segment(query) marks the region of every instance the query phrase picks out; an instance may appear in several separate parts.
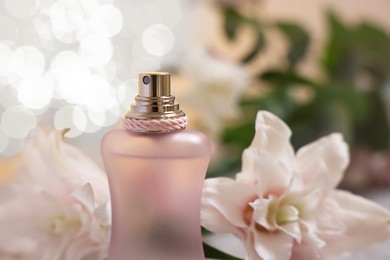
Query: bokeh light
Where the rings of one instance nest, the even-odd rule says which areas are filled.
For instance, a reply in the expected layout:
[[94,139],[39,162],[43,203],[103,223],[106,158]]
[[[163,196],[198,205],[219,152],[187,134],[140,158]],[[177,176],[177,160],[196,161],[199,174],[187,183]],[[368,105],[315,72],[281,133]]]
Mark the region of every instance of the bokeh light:
[[137,5],[134,6],[135,11],[137,15],[136,17],[137,21],[137,26],[138,24],[136,31],[138,33],[142,32],[145,28],[152,24],[163,23],[164,21],[163,15],[162,11],[158,9],[158,8],[154,1],[153,3],[144,3]]
[[13,55],[14,55],[12,49],[10,48],[6,45],[0,44],[0,78],[3,78],[7,76],[9,72],[9,69],[11,63],[12,65]]
[[3,130],[1,124],[0,127],[0,153],[4,151],[7,147],[9,142],[9,139],[7,133]]
[[30,1],[20,0],[4,0],[4,4],[7,11],[9,13],[13,16],[17,18],[24,19],[28,18],[34,15],[34,14],[37,10],[37,5],[36,1],[28,0]]
[[52,89],[49,82],[43,78],[39,77],[33,77],[29,78],[24,78],[18,86],[17,91],[17,96],[21,104],[27,108],[34,109],[41,109],[45,107],[50,103],[53,93]]
[[50,49],[54,49],[54,40],[55,40],[52,32],[51,29],[49,20],[45,17],[35,17],[33,21],[33,26],[34,30],[38,36],[39,37],[37,37],[41,45],[45,48]]
[[50,15],[51,7],[52,9],[53,4],[57,2],[57,0],[37,0],[37,7],[41,13],[45,14],[46,15]]
[[172,28],[179,24],[181,20],[182,16],[182,9],[178,0],[166,0],[162,1],[155,1],[154,3],[156,8],[162,13],[163,17],[164,24],[169,27]]
[[35,128],[37,124],[37,119],[35,115],[30,111],[20,106],[12,106],[7,108],[2,114],[1,119],[1,124],[4,131],[8,136],[19,139],[25,138],[31,130]]
[[73,43],[79,40],[79,36],[78,32],[84,25],[86,21],[84,20],[86,19],[83,11],[77,3],[73,1],[59,0],[52,5],[50,9],[50,16],[53,34],[57,40],[66,43]]
[[23,78],[27,78],[31,77],[40,76],[44,72],[45,64],[45,58],[43,54],[36,48],[32,46],[23,46],[18,48],[13,52],[13,56],[10,65],[10,72],[8,75],[8,80],[10,84],[16,87]]
[[61,108],[55,113],[54,120],[54,126],[57,130],[61,130],[69,128],[69,130],[66,134],[67,137],[76,137],[82,134],[85,130],[87,126],[87,117],[82,109],[74,106],[66,105]]
[[136,75],[141,71],[152,71],[161,69],[164,58],[172,49],[175,44],[174,28],[180,24],[182,17],[181,3],[177,0],[157,1],[153,0],[137,1],[87,0],[80,1],[68,0],[4,0],[5,11],[0,14],[0,134],[1,141],[0,148],[1,155],[11,155],[19,150],[22,141],[37,124],[38,119],[52,125],[57,129],[71,128],[65,137],[76,138],[84,133],[97,133],[100,129],[120,123],[120,119],[125,114],[137,93]]
[[6,108],[11,106],[20,105],[20,104],[16,96],[16,90],[5,85],[1,84],[0,86],[4,86],[2,87],[0,87],[0,109],[1,113],[0,114],[0,119],[2,114],[2,112],[3,114]]
[[122,14],[118,8],[112,5],[106,4],[95,7],[91,12],[89,20],[88,19],[88,24],[96,33],[100,33],[103,36],[107,37],[111,37],[119,33],[123,26],[123,19]]
[[80,40],[80,49],[79,54],[85,61],[89,66],[94,67],[100,67],[105,65],[111,60],[113,53],[113,47],[110,38],[108,38],[99,34],[90,34]]
[[173,48],[175,40],[172,30],[168,27],[162,24],[154,24],[145,29],[142,35],[142,42],[143,46],[147,52],[153,55],[158,56],[162,56],[168,53]]
[[17,24],[11,18],[6,16],[0,15],[0,41],[4,42],[5,41],[9,43],[16,41],[18,32]]
[[20,152],[23,148],[26,142],[26,139],[22,139],[8,138],[8,146],[1,152],[0,152],[2,156],[12,156]]
[[135,96],[136,96],[138,91],[137,86],[137,80],[134,78],[126,81],[116,88],[116,96],[119,103],[122,107],[125,110],[129,110],[130,106],[129,100],[134,100]]
[[106,114],[104,112],[95,110],[88,110],[87,113],[88,118],[90,121],[92,123],[97,126],[98,126],[98,129],[105,124],[106,116]]
[[110,96],[111,89],[110,85],[106,79],[100,76],[94,75],[88,75],[81,79],[79,83],[79,87],[77,93],[76,103],[83,105],[90,109],[95,109],[108,106],[107,101]]

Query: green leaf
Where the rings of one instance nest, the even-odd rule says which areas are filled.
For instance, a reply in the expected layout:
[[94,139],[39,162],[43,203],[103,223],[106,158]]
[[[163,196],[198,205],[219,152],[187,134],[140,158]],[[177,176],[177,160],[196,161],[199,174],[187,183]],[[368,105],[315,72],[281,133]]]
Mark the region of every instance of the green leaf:
[[330,74],[333,79],[337,79],[340,81],[352,82],[351,81],[356,64],[355,46],[355,42],[351,30],[344,25],[333,12],[328,12],[327,17],[327,24],[330,37],[327,43],[324,51],[324,55],[322,58],[322,62],[325,69]]
[[[348,141],[352,139],[351,135],[353,123],[348,110],[343,104],[333,100],[328,103],[327,106],[310,106],[304,111],[300,111],[293,115],[287,123],[290,127],[293,133],[291,141],[295,149],[298,149],[303,146],[318,139],[319,138],[332,132],[341,132],[346,140]],[[299,112],[305,112],[302,114]]]
[[207,258],[217,259],[232,260],[242,260],[242,259],[232,256],[219,250],[204,243],[203,242],[203,247],[206,259]]
[[289,41],[289,50],[287,56],[287,58],[290,63],[290,67],[293,68],[305,55],[307,51],[310,41],[310,37],[308,33],[300,26],[296,24],[292,23],[283,22],[279,22],[276,26],[282,31]]
[[224,29],[227,36],[229,40],[234,40],[236,36],[236,33],[239,27],[243,24],[245,20],[234,8],[226,6],[223,10],[224,18]]
[[354,33],[355,44],[357,49],[356,50],[361,58],[361,62],[360,67],[369,71],[375,77],[377,85],[381,84],[388,79],[388,73],[390,70],[390,36],[386,34],[383,30],[373,25],[366,23],[362,23],[355,28]]
[[326,85],[318,88],[315,100],[313,102],[318,106],[327,106],[331,102],[337,102],[342,105],[346,107],[351,117],[356,121],[362,120],[367,114],[367,101],[363,93],[352,87],[347,85],[339,84],[332,84]]
[[252,49],[242,60],[243,63],[248,63],[254,59],[258,54],[260,51],[264,49],[265,43],[265,38],[263,33],[261,30],[259,25],[254,25],[256,35],[257,35],[255,44],[254,45]]
[[242,150],[237,150],[235,151],[231,149],[230,150],[228,158],[218,161],[218,163],[210,165],[210,166],[207,171],[206,178],[211,178],[230,175],[238,172],[241,166],[241,156]]
[[353,41],[354,40],[349,37],[350,31],[337,16],[333,11],[328,11],[326,16],[327,20],[328,29],[330,30],[329,32],[330,34],[331,42],[336,43],[339,45],[349,45],[351,41]]
[[295,149],[304,145],[332,132],[341,132],[349,142],[355,141],[354,125],[365,120],[367,113],[367,100],[364,94],[350,86],[338,84],[331,84],[329,85],[319,86],[315,88],[315,95],[312,101],[302,106],[297,106],[291,113],[285,121],[291,128],[294,133],[291,140]]
[[315,86],[315,83],[310,80],[303,77],[299,75],[294,72],[290,71],[284,72],[286,71],[270,70],[265,72],[259,76],[260,79],[276,85],[279,86],[289,86],[295,84],[301,84],[309,86]]
[[254,117],[250,123],[246,123],[233,127],[226,128],[223,133],[222,138],[222,139],[225,144],[239,144],[240,148],[245,148],[249,146],[253,138],[255,132],[255,128],[254,124],[255,120]]
[[368,23],[364,22],[356,27],[354,31],[354,36],[357,47],[358,46],[365,52],[367,52],[371,54],[385,56],[384,59],[390,58],[390,48],[389,50],[390,42],[390,38],[388,34],[378,27]]
[[258,20],[244,16],[241,14],[234,8],[230,6],[226,6],[223,8],[224,20],[224,29],[225,33],[229,40],[234,40],[236,36],[238,30],[241,26],[245,25],[249,25],[253,30],[256,36],[254,45],[252,49],[242,60],[243,63],[247,63],[254,59],[260,51],[264,48],[265,44],[265,38],[261,28],[261,26]]
[[389,149],[390,131],[388,116],[387,116],[385,104],[384,103],[378,92],[374,92],[368,95],[368,112],[366,117],[363,122],[357,122],[355,129],[356,133],[356,138],[355,142],[360,145],[367,146],[376,150]]
[[291,115],[295,113],[296,110],[299,105],[289,92],[289,88],[279,88],[281,89],[276,89],[268,94],[264,96],[264,100],[263,101],[264,105],[261,109],[269,111],[273,113],[279,117],[283,120],[288,120],[288,118],[292,116]]

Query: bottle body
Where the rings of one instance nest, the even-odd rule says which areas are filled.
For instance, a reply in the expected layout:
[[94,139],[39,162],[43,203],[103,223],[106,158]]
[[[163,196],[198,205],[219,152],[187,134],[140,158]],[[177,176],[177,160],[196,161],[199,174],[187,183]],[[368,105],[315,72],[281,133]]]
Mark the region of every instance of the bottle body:
[[168,133],[136,133],[125,130],[113,130],[104,137],[102,144],[102,154],[109,180],[112,205],[112,232],[108,260],[140,259],[145,260],[181,260],[185,259],[192,260],[204,259],[200,227],[200,206],[201,192],[205,175],[210,158],[210,144],[206,136],[196,131],[184,130]]

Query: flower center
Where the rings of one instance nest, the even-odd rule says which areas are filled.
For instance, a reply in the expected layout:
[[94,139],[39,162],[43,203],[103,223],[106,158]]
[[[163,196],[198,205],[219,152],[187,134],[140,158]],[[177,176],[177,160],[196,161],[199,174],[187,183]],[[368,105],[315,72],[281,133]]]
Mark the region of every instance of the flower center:
[[251,224],[253,216],[254,210],[249,204],[247,204],[244,210],[243,214],[244,222],[249,226]]
[[276,216],[276,222],[278,225],[282,225],[287,223],[299,221],[299,210],[295,207],[291,205],[282,205],[278,210]]
[[258,196],[255,196],[246,203],[246,207],[244,208],[243,215],[244,222],[249,226],[252,222],[253,215],[254,213],[254,209],[248,204],[252,202],[254,202],[257,198],[258,200]]
[[57,215],[59,216],[53,216],[50,221],[50,233],[54,235],[60,235],[66,232],[67,230],[72,229],[78,229],[81,225],[80,221],[79,220],[75,220],[67,219],[66,216],[62,215]]

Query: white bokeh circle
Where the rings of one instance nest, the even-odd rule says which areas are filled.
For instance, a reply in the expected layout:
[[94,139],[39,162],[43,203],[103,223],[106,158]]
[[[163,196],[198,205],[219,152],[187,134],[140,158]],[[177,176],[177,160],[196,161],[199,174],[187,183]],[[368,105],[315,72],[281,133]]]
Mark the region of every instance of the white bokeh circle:
[[81,135],[85,130],[87,126],[87,117],[82,109],[74,106],[67,105],[62,107],[55,113],[54,118],[54,125],[55,129],[60,130],[67,129],[68,127],[69,131],[66,134],[67,137],[73,138]]
[[142,34],[142,44],[144,49],[150,54],[156,56],[161,56],[165,55],[171,51],[173,47],[175,42],[175,38],[173,33],[170,28],[163,24],[153,24],[146,28]]
[[90,34],[81,39],[80,44],[79,52],[80,56],[84,59],[87,64],[92,67],[101,67],[109,63],[112,58],[113,54],[113,48],[112,43],[110,38],[101,35],[96,33]]
[[8,74],[10,70],[10,64],[12,64],[13,60],[13,54],[14,56],[12,49],[10,48],[6,45],[0,44],[0,77],[6,77]]
[[48,81],[43,78],[39,77],[29,77],[31,78],[26,78],[22,80],[18,86],[17,91],[17,95],[18,99],[23,106],[27,108],[34,109],[41,109],[47,106],[50,102],[53,95],[53,91],[51,86]]
[[88,24],[96,33],[100,34],[105,37],[111,37],[119,33],[123,26],[123,19],[121,11],[116,7],[112,5],[107,4],[103,4],[96,7],[90,12],[90,16],[88,20]]
[[7,147],[9,143],[9,138],[6,132],[3,130],[1,124],[0,127],[0,153],[2,153]]
[[12,15],[13,17],[21,19],[25,19],[33,16],[34,14],[37,10],[37,2],[32,0],[4,0],[5,9],[6,9],[8,13]]
[[0,38],[1,40],[12,41],[16,41],[17,39],[18,29],[17,25],[14,20],[9,17],[1,15],[0,16]]
[[37,119],[35,115],[31,112],[20,106],[12,106],[7,108],[2,114],[1,119],[1,124],[5,132],[11,137],[19,139],[25,138],[31,130],[35,128],[37,124]]

